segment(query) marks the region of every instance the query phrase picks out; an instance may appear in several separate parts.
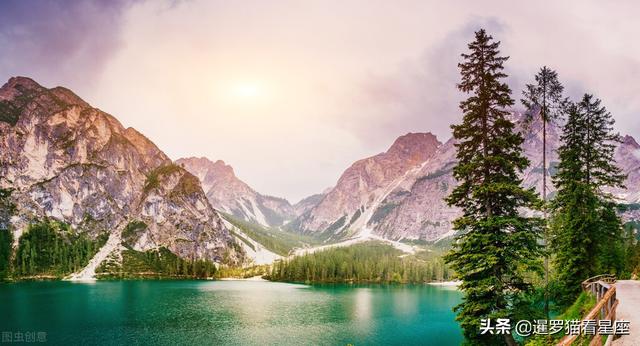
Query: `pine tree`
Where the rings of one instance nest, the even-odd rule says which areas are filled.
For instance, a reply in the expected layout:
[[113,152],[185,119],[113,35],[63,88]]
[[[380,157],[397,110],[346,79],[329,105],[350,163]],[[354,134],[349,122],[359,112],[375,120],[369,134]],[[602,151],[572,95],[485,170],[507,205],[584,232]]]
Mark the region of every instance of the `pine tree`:
[[[535,84],[527,84],[525,90],[523,90],[523,98],[521,102],[526,108],[526,119],[529,124],[539,118],[542,123],[542,169],[543,175],[541,191],[542,199],[545,203],[543,207],[545,223],[547,220],[547,209],[546,205],[547,197],[547,177],[548,173],[547,164],[547,124],[552,123],[561,117],[563,108],[567,101],[562,96],[564,88],[558,79],[557,73],[545,66],[534,76]],[[548,293],[549,273],[549,261],[548,252],[546,248],[548,243],[548,228],[546,224],[543,240],[545,248],[544,270],[545,288],[544,311],[545,315],[549,321]]]
[[[444,258],[462,281],[461,288],[464,292],[463,302],[455,308],[466,338],[473,344],[490,344],[500,342],[495,335],[479,335],[480,319],[510,318],[513,314],[510,305],[515,297],[531,288],[523,276],[523,270],[536,270],[535,259],[541,253],[537,241],[541,224],[539,219],[526,217],[520,214],[519,209],[536,207],[539,203],[533,189],[527,190],[521,187],[521,178],[517,175],[528,166],[529,161],[523,156],[521,146],[523,139],[509,119],[507,108],[514,104],[509,86],[501,81],[508,76],[503,71],[503,64],[508,58],[499,55],[499,42],[495,42],[483,29],[475,33],[475,41],[468,45],[470,54],[462,54],[464,61],[458,65],[463,79],[457,88],[472,95],[460,104],[464,116],[461,124],[452,126],[454,138],[458,141],[456,145],[458,162],[453,172],[459,184],[447,199],[448,204],[462,208],[463,215],[454,221],[454,228],[461,233],[457,238],[450,253]],[[510,334],[504,336],[504,342],[511,345],[516,344]]]
[[593,187],[597,190],[599,196],[605,199],[611,199],[611,196],[605,193],[602,188],[607,187],[624,187],[625,176],[616,165],[614,155],[617,144],[622,142],[621,136],[617,133],[613,133],[613,127],[614,121],[610,112],[608,112],[604,106],[601,106],[601,101],[589,94],[585,94],[578,106],[581,114],[585,133],[585,137],[582,144],[584,154],[583,159],[585,163],[586,183]]
[[599,268],[602,273],[610,273],[621,274],[626,272],[626,250],[627,240],[624,234],[624,228],[621,220],[617,213],[616,202],[605,200],[601,201],[600,216],[600,226],[599,243],[600,247],[599,251]]
[[570,104],[566,107],[567,121],[563,128],[562,145],[559,149],[560,163],[554,181],[557,188],[557,194],[552,204],[553,218],[551,240],[551,247],[554,253],[558,279],[563,295],[568,301],[580,292],[580,283],[590,277],[611,269],[622,268],[621,256],[617,256],[610,250],[622,242],[622,225],[616,213],[612,197],[602,189],[606,187],[623,187],[625,177],[615,163],[614,155],[616,143],[620,141],[620,135],[613,133],[613,120],[610,113],[601,105],[601,101],[586,93],[579,104]]
[[558,79],[557,73],[545,66],[534,77],[536,84],[527,84],[521,102],[527,109],[526,117],[529,123],[538,118],[542,121],[543,148],[542,152],[543,156],[543,180],[542,189],[543,200],[546,200],[546,181],[547,173],[546,156],[547,152],[546,147],[547,124],[552,123],[562,116],[563,107],[567,101],[562,96],[564,88]]

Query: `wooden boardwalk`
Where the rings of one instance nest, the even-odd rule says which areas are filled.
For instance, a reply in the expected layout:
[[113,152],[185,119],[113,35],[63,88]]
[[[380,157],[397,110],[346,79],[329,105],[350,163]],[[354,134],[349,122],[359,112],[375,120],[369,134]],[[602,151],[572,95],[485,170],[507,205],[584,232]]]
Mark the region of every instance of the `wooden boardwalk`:
[[617,319],[630,321],[630,334],[621,337],[613,342],[613,346],[640,346],[640,281],[632,280],[620,280],[615,283],[617,290],[617,298],[620,302],[617,311]]

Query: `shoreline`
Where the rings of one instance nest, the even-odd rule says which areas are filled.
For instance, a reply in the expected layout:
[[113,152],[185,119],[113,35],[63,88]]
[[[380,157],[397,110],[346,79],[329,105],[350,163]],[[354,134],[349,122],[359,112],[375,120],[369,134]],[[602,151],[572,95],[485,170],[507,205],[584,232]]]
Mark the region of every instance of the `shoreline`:
[[443,281],[441,282],[430,282],[426,284],[436,286],[453,287],[457,287],[463,282],[461,281]]
[[221,278],[217,279],[217,281],[247,281],[266,282],[272,282],[268,280],[262,278],[262,276],[252,276],[254,277],[244,278],[229,277]]
[[[0,283],[46,281],[52,282],[54,281],[80,283],[94,283],[102,281],[159,281],[173,281],[189,281],[193,280],[198,281],[238,281],[261,282],[277,282],[312,285],[335,284],[355,285],[359,284],[368,285],[410,285],[414,283],[393,283],[371,282],[303,282],[273,281],[264,279],[261,275],[246,278],[240,277],[208,278],[169,277],[157,276],[119,277],[98,277],[83,279],[63,277],[43,276],[4,280],[0,280]],[[423,285],[427,285],[443,287],[457,287],[463,282],[459,281],[438,281],[436,282],[430,282],[420,283]]]

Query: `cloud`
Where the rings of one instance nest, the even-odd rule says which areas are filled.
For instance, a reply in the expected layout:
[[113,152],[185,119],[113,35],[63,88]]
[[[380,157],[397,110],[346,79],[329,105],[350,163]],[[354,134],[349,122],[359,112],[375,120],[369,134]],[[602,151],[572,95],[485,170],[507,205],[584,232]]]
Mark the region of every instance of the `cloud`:
[[[580,99],[584,93],[592,93],[601,99],[617,120],[617,127],[621,132],[639,136],[640,123],[635,120],[640,112],[640,100],[636,96],[640,91],[640,85],[633,81],[640,78],[640,59],[631,52],[638,52],[639,45],[628,45],[639,32],[640,27],[630,25],[630,21],[622,20],[626,7],[614,9],[619,16],[598,17],[604,9],[590,3],[579,11],[561,6],[549,7],[542,14],[540,8],[534,5],[526,11],[530,15],[523,15],[506,7],[483,11],[471,5],[465,7],[461,16],[443,12],[442,23],[448,23],[449,31],[437,40],[425,41],[422,55],[413,59],[408,59],[396,65],[394,71],[375,71],[359,81],[359,85],[348,98],[347,108],[358,110],[340,123],[370,144],[390,133],[397,134],[412,131],[432,131],[443,141],[450,137],[449,124],[460,121],[459,101],[464,97],[455,87],[460,78],[457,63],[461,60],[460,53],[467,51],[467,43],[471,41],[475,30],[483,27],[501,43],[501,54],[511,57],[505,64],[505,72],[509,75],[506,81],[512,89],[512,97],[515,101],[514,107],[521,107],[522,88],[533,80],[533,75],[544,65],[556,69],[565,88],[565,94],[573,99]],[[483,12],[491,12],[490,16],[482,16]]]
[[42,83],[53,85],[65,85],[72,88],[83,89],[92,84],[104,65],[115,52],[121,43],[120,36],[120,21],[123,11],[129,6],[129,1],[122,0],[68,1],[9,0],[0,3],[0,46],[2,50],[0,57],[0,78],[6,79],[14,75],[25,75],[35,78]]
[[[0,79],[15,75],[29,75],[46,86],[67,85],[92,104],[116,116],[126,126],[133,126],[150,138],[171,157],[201,155],[231,163],[238,175],[261,192],[298,199],[329,187],[353,161],[386,150],[397,137],[405,133],[431,131],[443,141],[450,137],[450,124],[461,121],[459,102],[464,96],[455,88],[460,79],[457,64],[476,30],[482,26],[500,42],[502,54],[510,56],[505,66],[516,103],[521,97],[521,90],[542,65],[556,69],[569,97],[578,98],[585,92],[594,93],[613,114],[622,133],[640,136],[640,83],[640,46],[634,43],[640,32],[635,16],[640,7],[635,1],[595,1],[530,2],[517,6],[506,0],[490,0],[481,2],[404,0],[396,2],[370,0],[274,1],[123,1],[63,2],[29,0],[0,2]],[[238,84],[260,85],[265,93],[259,101],[241,102],[227,96]]]
[[342,122],[343,126],[362,137],[364,142],[376,143],[377,139],[388,134],[395,136],[408,132],[431,132],[437,135],[442,142],[451,136],[450,125],[460,118],[459,102],[465,96],[458,91],[456,86],[460,79],[458,64],[461,60],[460,54],[466,50],[466,45],[474,38],[474,32],[482,28],[494,35],[499,35],[504,32],[505,26],[499,19],[491,17],[487,18],[473,17],[460,27],[447,32],[443,37],[429,45],[418,58],[400,62],[391,73],[383,74],[371,73],[364,78],[350,95],[346,107],[358,110],[351,118]]

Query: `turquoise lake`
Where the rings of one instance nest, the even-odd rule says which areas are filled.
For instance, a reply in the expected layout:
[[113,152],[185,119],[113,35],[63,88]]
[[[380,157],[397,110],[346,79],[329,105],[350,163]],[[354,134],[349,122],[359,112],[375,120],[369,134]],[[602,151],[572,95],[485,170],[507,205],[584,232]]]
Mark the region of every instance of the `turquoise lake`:
[[429,345],[458,345],[462,340],[462,333],[454,318],[452,307],[461,301],[461,293],[454,288],[424,285],[370,286],[331,285],[313,286],[255,281],[106,281],[91,283],[54,282],[26,282],[0,285],[0,332],[13,333],[42,332],[48,344],[67,345],[123,344],[186,345]]

